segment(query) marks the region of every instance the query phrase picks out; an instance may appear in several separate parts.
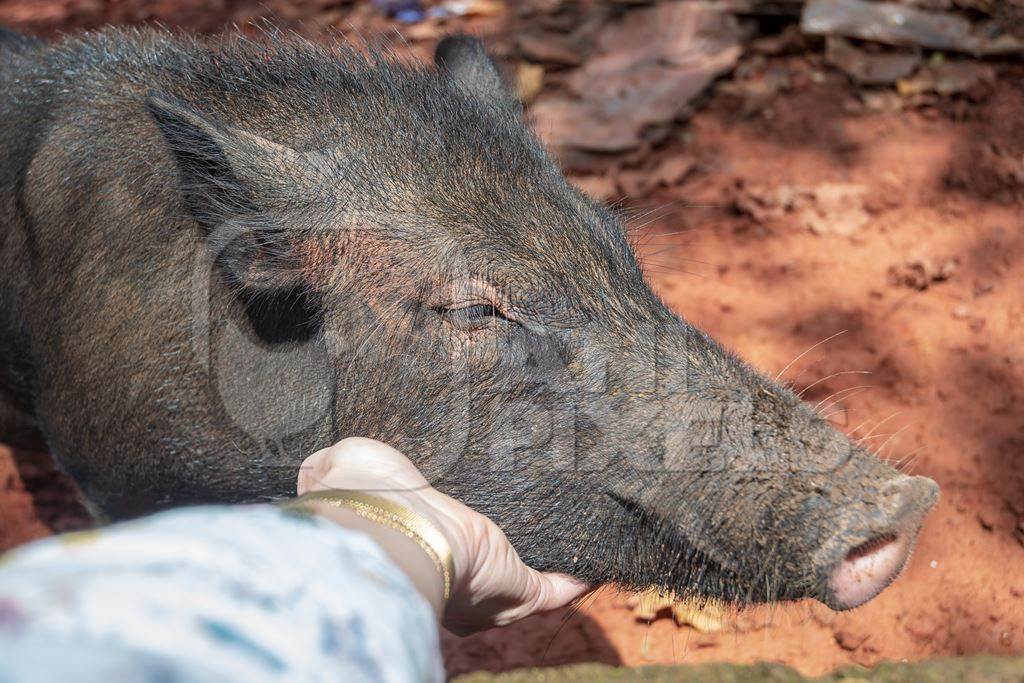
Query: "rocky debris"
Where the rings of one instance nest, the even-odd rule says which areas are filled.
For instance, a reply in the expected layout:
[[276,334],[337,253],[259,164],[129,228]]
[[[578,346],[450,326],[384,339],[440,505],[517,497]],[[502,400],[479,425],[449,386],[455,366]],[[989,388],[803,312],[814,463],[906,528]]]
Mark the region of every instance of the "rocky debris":
[[922,62],[922,57],[919,50],[915,49],[909,52],[881,51],[873,51],[854,45],[851,41],[839,36],[827,36],[825,58],[827,63],[840,69],[858,83],[870,85],[892,84],[913,74]]
[[[1017,33],[1024,25],[1024,4],[1009,12],[998,10],[1005,4],[979,0],[905,0],[901,2],[869,2],[865,0],[809,0],[802,13],[800,27],[805,35],[825,36],[825,62],[840,70],[861,86],[896,86],[896,93],[864,88],[860,94],[865,110],[881,111],[933,105],[940,98],[959,96],[978,99],[989,93],[996,78],[994,65],[968,59],[950,59],[946,53],[964,53],[975,56],[1024,55],[1024,38]],[[927,50],[940,50],[932,53],[924,60]]]
[[541,95],[531,111],[542,138],[555,149],[575,148],[589,152],[612,153],[627,151],[664,137],[668,125],[689,113],[691,102],[705,91],[712,82],[735,65],[742,51],[740,29],[735,17],[706,2],[664,2],[653,6],[630,10],[618,21],[607,24],[597,37],[597,53],[566,79],[569,92]]
[[531,61],[566,66],[577,66],[582,63],[585,53],[585,48],[575,36],[569,36],[549,31],[531,30],[521,33],[516,39],[516,45],[523,56]]
[[642,167],[622,168],[613,168],[604,173],[589,175],[574,175],[570,176],[573,183],[591,197],[601,200],[607,200],[624,198],[636,200],[646,197],[656,190],[674,187],[683,183],[698,168],[696,159],[685,154],[675,154],[664,158],[654,165],[646,164]]
[[863,649],[870,649],[869,642],[873,633],[870,628],[864,624],[846,620],[850,622],[837,628],[833,633],[837,644],[843,649],[851,652]]
[[628,169],[620,171],[616,176],[619,190],[622,196],[629,198],[639,198],[647,196],[655,189],[673,187],[685,180],[696,167],[696,161],[691,157],[684,155],[675,155],[666,158],[651,169]]
[[996,79],[996,70],[992,65],[971,61],[950,61],[943,59],[934,59],[911,78],[902,78],[896,83],[899,94],[905,97],[912,97],[927,94],[933,94],[943,97],[958,95],[966,95],[976,100],[980,98],[993,87]]
[[775,56],[789,54],[802,54],[811,49],[810,43],[816,39],[810,38],[800,31],[800,27],[796,22],[784,27],[780,32],[757,37],[751,40],[747,47],[749,53]]
[[1011,54],[1024,52],[1024,41],[1011,34],[1003,32],[999,25],[992,22],[973,23],[965,16],[948,12],[935,12],[891,2],[869,2],[865,0],[809,0],[802,14],[801,27],[805,33],[820,35],[836,35],[867,40],[894,46],[908,46],[981,55]]
[[[796,71],[817,80],[823,62],[848,75],[861,89],[861,99],[850,98],[850,111],[879,111],[934,104],[939,97],[976,96],[992,88],[994,65],[927,54],[927,49],[999,56],[1024,49],[1024,39],[1016,35],[1024,24],[1024,0],[910,0],[882,2],[859,0],[619,0],[597,3],[571,3],[564,0],[382,0],[341,4],[335,0],[267,0],[224,8],[229,20],[245,28],[266,20],[317,38],[334,29],[357,35],[377,35],[398,54],[429,60],[433,43],[451,31],[465,30],[482,35],[493,53],[506,63],[508,76],[538,130],[569,171],[605,174],[634,152],[644,154],[670,138],[719,78],[736,69],[737,74],[718,87],[739,97],[741,116],[771,115],[771,104],[779,93],[801,88]],[[27,28],[56,21],[53,12],[63,11],[65,26],[95,27],[106,23],[165,22],[211,31],[223,29],[226,19],[199,0],[99,2],[95,0],[0,4],[0,21]],[[791,65],[762,68],[767,55],[798,55]],[[613,183],[636,189],[637,182],[612,178]]]
[[1024,154],[1021,150],[1021,144],[991,142],[985,137],[972,140],[969,150],[969,156],[965,153],[964,162],[951,166],[944,179],[948,186],[959,190],[972,191],[979,195],[997,199],[1012,200],[1024,196]]
[[994,523],[990,514],[989,511],[979,510],[976,515],[979,524],[985,531],[990,532],[994,529]]
[[804,5],[804,0],[719,0],[718,6],[731,12],[739,14],[745,14],[763,16],[785,16],[798,17]]
[[868,186],[845,183],[824,183],[814,186],[785,185],[772,188],[756,185],[750,185],[741,182],[735,188],[732,199],[734,209],[762,224],[778,222],[799,226],[818,235],[852,236],[868,224],[870,217],[868,209]]
[[618,188],[615,177],[610,175],[602,175],[597,174],[591,175],[570,176],[571,182],[584,193],[590,197],[600,201],[606,201],[618,196]]
[[943,625],[941,621],[932,613],[924,611],[914,611],[904,620],[903,627],[908,635],[918,643],[925,644],[933,641],[941,630]]
[[684,155],[676,155],[664,159],[657,165],[650,175],[651,180],[657,184],[667,187],[679,184],[696,168],[697,163],[694,158]]
[[958,260],[954,258],[948,258],[940,261],[936,261],[928,258],[921,258],[890,266],[888,273],[889,282],[894,286],[911,288],[920,291],[924,291],[934,284],[947,281],[953,277],[959,265]]
[[764,55],[756,54],[740,63],[731,79],[719,85],[717,91],[720,96],[735,100],[734,108],[742,118],[751,118],[769,111],[772,104],[779,94],[793,90],[796,82],[800,81],[800,75],[794,76],[794,68],[798,65],[765,64]]

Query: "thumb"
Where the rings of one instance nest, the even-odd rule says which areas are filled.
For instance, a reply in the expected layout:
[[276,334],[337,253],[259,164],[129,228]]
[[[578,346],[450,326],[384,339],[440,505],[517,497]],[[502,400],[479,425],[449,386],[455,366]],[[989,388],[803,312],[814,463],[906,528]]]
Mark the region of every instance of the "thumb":
[[590,590],[590,586],[573,577],[558,573],[542,573],[524,566],[526,573],[526,594],[531,597],[512,609],[503,611],[495,615],[493,626],[503,626],[535,614],[563,607]]
[[542,612],[562,607],[589,591],[591,587],[577,578],[562,573],[543,573],[530,569],[531,575],[531,583],[535,583],[535,598],[528,607],[529,613]]
[[328,449],[322,449],[307,457],[300,466],[297,482],[297,495],[301,496],[309,491],[318,489],[328,469],[327,464]]
[[550,597],[547,603],[538,606],[538,610],[547,610],[561,607],[583,595],[591,590],[591,586],[577,578],[565,574],[553,573],[539,573],[541,580],[547,583],[549,588],[547,592]]

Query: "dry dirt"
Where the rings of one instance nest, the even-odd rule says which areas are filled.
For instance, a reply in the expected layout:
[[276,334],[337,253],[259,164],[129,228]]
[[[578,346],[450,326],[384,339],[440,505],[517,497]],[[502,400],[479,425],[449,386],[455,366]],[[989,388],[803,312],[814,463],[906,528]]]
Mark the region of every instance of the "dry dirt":
[[[884,89],[865,97],[812,53],[746,59],[742,87],[718,87],[687,124],[675,126],[664,140],[627,158],[597,163],[578,182],[602,195],[640,194],[621,205],[632,217],[653,284],[673,308],[770,374],[778,373],[846,430],[911,470],[938,480],[943,492],[904,577],[877,599],[854,612],[836,614],[809,602],[740,614],[723,633],[703,634],[666,618],[638,622],[616,592],[606,588],[577,607],[464,639],[448,638],[443,645],[450,673],[591,661],[627,665],[720,661],[785,663],[812,675],[846,664],[982,653],[1024,653],[1024,263],[1024,67],[996,62],[994,82],[967,95],[902,108]],[[68,483],[43,456],[0,448],[0,549],[88,522]],[[0,20],[46,33],[68,21],[64,3],[34,3],[52,14],[25,20],[24,4],[0,2]],[[751,85],[781,74],[787,87],[766,94]],[[652,189],[642,180],[660,170],[665,182]],[[830,406],[829,395],[848,388],[841,406]],[[210,30],[208,14],[194,26]],[[226,13],[245,3],[221,3]]]

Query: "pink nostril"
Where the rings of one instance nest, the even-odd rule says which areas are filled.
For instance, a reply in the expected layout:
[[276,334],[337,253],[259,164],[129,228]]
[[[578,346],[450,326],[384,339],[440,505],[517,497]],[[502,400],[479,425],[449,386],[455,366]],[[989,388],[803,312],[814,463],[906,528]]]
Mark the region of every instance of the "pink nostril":
[[908,536],[892,533],[878,536],[851,549],[830,577],[829,587],[838,602],[845,608],[853,608],[868,601],[880,592],[894,580],[902,569],[909,554],[910,543]]

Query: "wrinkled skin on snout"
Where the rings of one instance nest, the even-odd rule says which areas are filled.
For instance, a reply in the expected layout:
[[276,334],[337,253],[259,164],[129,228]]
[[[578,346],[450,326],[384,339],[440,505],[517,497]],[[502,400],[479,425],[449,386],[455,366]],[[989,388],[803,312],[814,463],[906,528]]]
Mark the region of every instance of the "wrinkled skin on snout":
[[[94,501],[115,517],[174,503],[287,496],[296,466],[310,451],[352,434],[381,439],[409,455],[436,486],[496,520],[528,564],[585,578],[742,602],[815,597],[838,609],[868,600],[898,574],[938,489],[932,481],[904,476],[849,442],[784,387],[758,373],[666,308],[647,286],[619,220],[570,186],[522,122],[522,113],[477,42],[459,38],[441,44],[437,70],[411,70],[297,42],[198,44],[160,34],[106,34],[63,47],[44,69],[25,49],[20,68],[42,74],[74,59],[106,74],[104,97],[84,97],[88,73],[71,86],[52,127],[21,155],[19,198],[1,220],[39,226],[33,259],[5,247],[22,272],[5,283],[6,308],[32,311],[8,345],[26,370],[5,380],[41,434]],[[69,241],[92,262],[89,269],[61,269]],[[22,101],[41,91],[59,97],[22,74]],[[10,106],[3,110],[7,147],[18,118]]]

